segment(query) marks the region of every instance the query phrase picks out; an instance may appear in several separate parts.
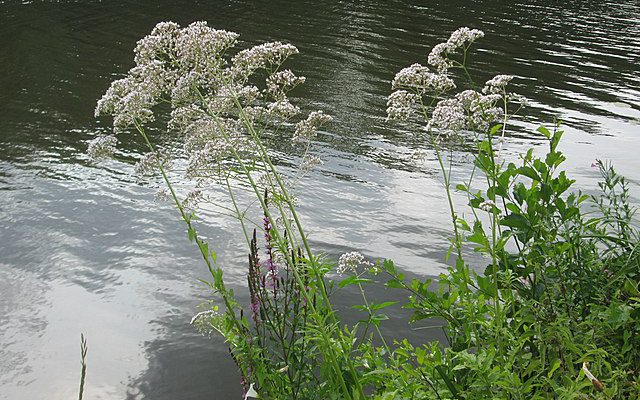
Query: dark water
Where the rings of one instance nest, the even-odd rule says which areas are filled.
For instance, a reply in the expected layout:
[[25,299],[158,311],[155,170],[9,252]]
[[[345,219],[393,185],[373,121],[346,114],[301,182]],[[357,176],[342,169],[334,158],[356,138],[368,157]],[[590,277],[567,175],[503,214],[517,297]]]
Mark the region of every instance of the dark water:
[[[583,189],[593,190],[598,175],[590,165],[595,158],[609,159],[635,183],[640,177],[640,4],[636,1],[534,1],[530,2],[406,1],[229,1],[175,2],[163,1],[0,2],[0,399],[73,398],[79,372],[78,342],[81,331],[90,339],[87,398],[217,399],[240,398],[238,377],[221,339],[199,337],[187,323],[208,294],[196,279],[207,276],[170,205],[153,201],[154,186],[131,177],[132,165],[114,162],[93,166],[85,155],[87,141],[110,128],[107,121],[93,120],[94,103],[111,81],[131,67],[134,43],[162,19],[185,23],[205,19],[213,26],[239,32],[244,45],[270,40],[289,40],[302,52],[289,66],[308,78],[299,100],[334,115],[336,122],[315,146],[326,163],[304,183],[301,208],[315,248],[334,256],[355,248],[371,258],[390,257],[406,270],[423,276],[440,273],[449,235],[445,204],[430,149],[403,131],[384,122],[385,98],[395,71],[414,62],[424,62],[429,49],[459,26],[479,27],[486,33],[472,62],[481,80],[497,73],[515,74],[514,88],[533,103],[504,148],[511,158],[528,146],[542,144],[531,132],[538,124],[563,119],[567,133],[563,148],[570,160],[567,167]],[[244,283],[244,251],[239,229],[231,220],[209,215],[206,233],[216,247],[230,285]],[[132,158],[144,148],[135,136],[120,135],[122,158]],[[405,326],[392,320],[386,329],[405,335],[428,338],[426,331],[408,331]],[[455,176],[467,171],[464,155],[456,155]],[[419,163],[410,157],[418,149],[424,150],[427,158]]]

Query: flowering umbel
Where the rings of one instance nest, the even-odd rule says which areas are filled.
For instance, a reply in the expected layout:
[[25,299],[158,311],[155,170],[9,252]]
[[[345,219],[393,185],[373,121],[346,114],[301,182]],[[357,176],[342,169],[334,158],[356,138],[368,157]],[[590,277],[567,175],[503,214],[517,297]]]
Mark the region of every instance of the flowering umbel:
[[[184,135],[184,148],[188,162],[186,168],[187,176],[196,180],[215,179],[226,176],[231,168],[228,160],[250,157],[256,152],[251,135],[263,134],[265,127],[298,119],[294,135],[296,141],[308,142],[320,126],[332,119],[318,110],[300,119],[301,109],[290,101],[288,93],[305,82],[305,78],[280,67],[289,57],[298,53],[298,49],[291,44],[277,41],[265,43],[243,50],[231,57],[228,53],[237,43],[238,33],[210,28],[205,21],[197,21],[183,28],[172,22],[160,22],[146,38],[139,40],[134,51],[136,64],[124,77],[113,82],[96,105],[95,116],[108,115],[113,116],[113,126],[116,133],[133,127],[141,129],[143,125],[156,120],[155,111],[158,104],[170,104],[172,109],[167,128]],[[96,140],[90,147],[90,152],[98,156],[108,155],[113,149],[115,137]],[[159,155],[149,155],[142,158],[137,170],[144,175]]]
[[483,31],[462,27],[452,33],[447,41],[434,46],[428,57],[428,62],[436,71],[432,71],[427,67],[417,63],[398,71],[391,84],[393,91],[387,98],[387,120],[408,120],[416,111],[421,110],[420,116],[426,120],[426,129],[441,134],[451,134],[466,131],[485,133],[493,124],[501,122],[505,117],[507,103],[516,103],[523,107],[527,99],[506,91],[507,84],[514,78],[510,75],[498,75],[486,82],[481,92],[474,89],[463,90],[457,93],[449,93],[458,87],[450,75],[453,69],[466,70],[466,56],[461,57],[461,62],[452,57],[461,52],[465,54],[474,41],[484,36]]

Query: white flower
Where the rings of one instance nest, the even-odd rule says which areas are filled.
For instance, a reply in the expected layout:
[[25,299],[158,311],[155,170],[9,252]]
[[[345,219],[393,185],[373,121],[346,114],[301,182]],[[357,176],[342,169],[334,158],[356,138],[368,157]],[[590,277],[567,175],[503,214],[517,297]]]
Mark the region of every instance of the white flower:
[[462,47],[466,45],[467,46],[476,40],[484,37],[484,32],[480,30],[476,29],[470,29],[467,27],[461,27],[452,33],[450,37],[447,42],[452,48],[458,48]]
[[507,85],[514,77],[511,75],[499,74],[501,75],[497,75],[485,83],[485,87],[481,91],[486,94],[501,94],[504,92]]
[[171,111],[171,118],[166,126],[170,129],[181,133],[187,133],[192,127],[193,123],[202,119],[207,119],[208,117],[205,111],[199,107],[193,104],[189,104],[184,106],[178,107]]
[[392,88],[395,89],[403,87],[415,89],[421,92],[444,92],[455,88],[455,84],[450,78],[443,74],[438,74],[430,72],[428,68],[417,63],[398,71],[392,82]]
[[117,140],[115,136],[111,135],[100,135],[93,139],[89,142],[87,152],[90,158],[97,160],[112,157],[116,149]]
[[287,69],[282,71],[277,72],[269,76],[266,81],[267,92],[276,98],[283,96],[287,91],[292,89],[297,86],[304,83],[306,78],[301,76],[299,77],[295,75],[292,71]]
[[318,157],[314,155],[306,154],[303,159],[300,165],[300,171],[302,175],[304,175],[308,173],[314,168],[319,165],[323,164],[323,161]]
[[452,54],[454,54],[461,48],[466,48],[477,39],[484,37],[484,33],[482,31],[475,29],[470,29],[466,27],[462,27],[453,32],[447,41],[434,46],[428,57],[429,64],[435,67],[439,72],[444,73],[448,69],[455,65],[448,57]]
[[171,194],[167,188],[162,188],[155,192],[154,197],[156,201],[163,202],[168,201],[172,198]]
[[406,90],[397,90],[389,95],[387,102],[387,120],[394,119],[401,120],[405,120],[409,118],[414,110],[414,107],[419,98],[416,94],[407,92]]
[[172,22],[159,22],[152,31],[151,34],[138,41],[134,51],[135,55],[135,60],[138,65],[146,64],[155,60],[160,60],[165,59],[171,56],[175,49],[176,40],[179,34],[179,25]]
[[169,154],[163,154],[156,152],[149,152],[142,156],[134,166],[134,170],[137,175],[142,176],[147,175],[151,175],[157,172],[158,168],[158,162],[160,162],[165,169],[170,168],[171,159]]
[[478,132],[484,132],[494,123],[498,121],[503,114],[503,110],[495,105],[503,97],[494,94],[484,95],[473,90],[466,90],[459,93],[453,98],[445,99],[438,102],[432,113],[431,118],[427,126],[428,129],[437,129],[448,132],[458,132],[462,130],[470,130]]
[[458,132],[462,130],[466,127],[467,117],[465,111],[460,102],[455,99],[446,99],[438,102],[427,125],[427,129],[437,129],[448,132]]
[[192,23],[181,31],[176,40],[175,51],[181,65],[197,72],[216,73],[224,63],[220,56],[229,48],[234,46],[239,35],[236,33],[223,30],[218,30],[208,27],[206,21],[198,21]]
[[361,253],[353,251],[355,252],[349,252],[341,255],[338,261],[338,265],[336,270],[338,274],[342,275],[346,272],[356,273],[357,269],[361,266],[372,266],[372,263],[365,260],[364,256]]
[[182,206],[186,208],[192,208],[196,207],[198,203],[202,201],[204,198],[204,194],[202,190],[198,188],[195,188],[190,191],[189,192],[185,198],[182,203]]
[[246,78],[258,69],[266,69],[273,66],[276,67],[280,65],[290,56],[298,53],[298,49],[293,45],[280,42],[268,42],[239,52],[232,60],[232,64],[231,72],[234,77],[241,79]]
[[519,104],[521,108],[522,107],[528,107],[529,105],[529,100],[524,96],[519,94],[513,93],[507,93],[508,101]]
[[296,129],[294,133],[293,140],[301,142],[309,141],[316,133],[317,129],[323,125],[329,122],[333,119],[330,115],[328,115],[321,111],[315,111],[310,113],[306,120],[301,121],[296,125]]
[[296,106],[290,103],[288,99],[284,98],[284,99],[268,104],[267,111],[272,115],[277,118],[285,119],[289,119],[293,117],[299,113],[300,109]]
[[484,211],[489,212],[491,212],[496,205],[494,201],[490,200],[487,200],[479,204],[479,208]]

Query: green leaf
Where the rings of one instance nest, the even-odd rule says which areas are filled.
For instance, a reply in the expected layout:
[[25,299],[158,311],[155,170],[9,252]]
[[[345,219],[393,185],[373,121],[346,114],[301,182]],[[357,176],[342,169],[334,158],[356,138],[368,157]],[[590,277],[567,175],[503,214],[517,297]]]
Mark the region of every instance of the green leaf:
[[401,280],[397,279],[394,278],[385,283],[385,286],[391,288],[404,288],[404,285]]
[[355,275],[351,276],[350,276],[338,283],[338,286],[342,288],[349,285],[366,283],[374,282],[370,279],[366,278],[361,278]]
[[376,311],[380,310],[387,307],[391,306],[398,303],[397,301],[389,301],[385,302],[377,304],[370,304],[370,306],[371,310]]
[[550,147],[551,151],[551,152],[555,152],[556,149],[562,137],[564,132],[559,130],[554,133],[552,138],[551,139]]
[[439,365],[435,367],[436,370],[443,380],[451,393],[458,399],[462,399],[462,398],[459,394],[458,390],[451,380],[447,374],[445,369],[443,365]]
[[548,139],[552,138],[551,137],[551,134],[549,130],[545,127],[543,126],[541,126],[537,128],[538,133],[539,132]]
[[396,275],[398,274],[395,266],[393,261],[388,259],[385,259],[383,262],[383,269],[388,273],[395,276]]
[[522,175],[528,177],[533,180],[536,181],[540,181],[542,180],[540,176],[537,171],[532,168],[528,166],[523,166],[518,169],[518,172]]
[[549,372],[548,373],[548,378],[550,378],[552,377],[554,372],[560,367],[561,363],[559,359],[556,359],[553,364]]
[[517,229],[524,231],[530,230],[530,225],[526,218],[519,214],[512,213],[504,217],[500,222],[501,225]]

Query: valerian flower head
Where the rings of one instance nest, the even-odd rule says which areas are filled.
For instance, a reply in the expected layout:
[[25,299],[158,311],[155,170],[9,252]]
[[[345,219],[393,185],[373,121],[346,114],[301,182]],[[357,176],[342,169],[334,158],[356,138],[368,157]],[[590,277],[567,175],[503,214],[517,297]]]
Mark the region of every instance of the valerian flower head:
[[276,70],[289,56],[299,53],[298,49],[293,45],[280,42],[268,42],[239,52],[232,60],[231,74],[237,79],[246,78],[258,69],[267,69],[271,67]]
[[186,133],[190,131],[192,127],[192,125],[202,119],[206,119],[209,117],[204,110],[198,106],[193,104],[189,104],[187,105],[175,108],[171,112],[171,117],[167,125],[168,129],[181,133]]
[[486,131],[492,124],[500,119],[503,114],[503,109],[496,107],[496,103],[502,99],[502,95],[494,94],[485,95],[473,90],[466,90],[455,95],[455,99],[459,101],[460,105],[465,111],[467,116],[466,125],[466,129],[482,132]]
[[206,311],[200,312],[193,316],[190,322],[202,335],[209,336],[215,330],[214,326],[215,324],[214,319],[219,316],[218,312],[214,310],[208,310]]
[[286,98],[268,104],[267,108],[267,112],[271,115],[277,119],[287,120],[295,116],[300,113],[300,108],[290,103],[290,101]]
[[484,211],[489,212],[491,212],[496,206],[495,202],[491,200],[487,200],[479,204],[479,208]]
[[507,85],[514,77],[511,75],[499,74],[501,75],[497,75],[485,83],[485,85],[482,91],[485,94],[503,94]]
[[[301,110],[286,97],[288,92],[305,81],[304,77],[297,76],[290,70],[281,68],[283,62],[290,56],[299,53],[294,45],[281,42],[264,43],[239,52],[232,58],[226,52],[237,43],[237,33],[214,29],[201,21],[183,27],[171,22],[160,22],[148,36],[138,41],[135,50],[135,65],[124,78],[114,81],[97,104],[96,115],[109,115],[113,117],[113,126],[116,131],[133,127],[140,129],[145,123],[154,121],[157,105],[166,103],[172,109],[167,128],[183,134],[187,177],[200,181],[206,179],[218,179],[225,176],[242,159],[255,156],[256,150],[253,134],[262,134],[262,129],[251,130],[251,125],[284,123],[298,116]],[[322,112],[313,112],[295,125],[294,139],[308,144],[318,128],[332,119]],[[164,164],[169,160],[154,154],[150,154],[141,158],[135,170],[143,174],[150,172],[160,159]],[[303,163],[306,169],[317,162],[315,158],[306,158]],[[101,148],[97,144],[92,147],[92,153],[98,153]]]
[[390,94],[387,101],[387,120],[397,119],[398,120],[405,120],[409,118],[414,110],[414,107],[419,99],[417,95],[404,90],[397,90]]
[[448,133],[462,131],[466,126],[466,122],[467,116],[461,103],[456,99],[445,99],[438,102],[427,125],[427,129],[437,129]]
[[466,27],[462,27],[452,33],[450,37],[447,41],[434,46],[428,57],[429,64],[435,67],[439,72],[443,73],[456,64],[448,57],[451,55],[456,53],[461,47],[465,49],[477,39],[484,37],[484,32],[476,29],[470,29]]
[[180,75],[173,86],[169,88],[171,102],[174,107],[191,104],[200,100],[201,93],[201,88],[214,86],[212,78],[200,72],[197,72],[192,70]]
[[249,85],[225,85],[218,90],[215,94],[206,98],[206,106],[211,113],[220,115],[231,112],[237,108],[238,104],[242,106],[250,105],[261,96],[260,91],[257,87]]
[[204,199],[204,195],[203,191],[199,188],[194,188],[188,192],[186,196],[182,202],[182,206],[185,208],[189,208],[193,209]]
[[362,266],[369,267],[373,265],[372,263],[365,260],[364,256],[361,253],[353,251],[355,252],[349,252],[341,255],[338,261],[336,272],[341,275],[347,272],[356,273],[358,268]]
[[176,45],[176,40],[180,33],[180,26],[172,22],[159,22],[154,28],[150,34],[138,41],[134,51],[136,64],[141,65],[149,63],[156,60],[164,61],[168,61],[174,56]]
[[136,174],[140,176],[151,175],[158,171],[158,162],[166,169],[170,168],[171,160],[170,155],[157,152],[149,152],[142,156],[134,166],[134,170]]
[[272,96],[279,99],[284,96],[286,92],[305,82],[306,78],[302,76],[296,76],[291,70],[288,69],[276,72],[268,77],[266,81],[266,91]]
[[[158,96],[161,90],[159,81],[163,79],[157,76],[158,69],[157,65],[149,64],[146,68],[136,67],[132,70],[133,74],[121,79],[114,81],[103,97],[98,101],[95,112],[95,116],[104,115],[113,115],[114,120],[113,123],[115,130],[123,130],[134,124],[135,121],[144,122],[154,121],[154,116],[151,108],[157,103],[156,96]],[[151,74],[147,77],[143,70]]]
[[324,125],[329,122],[333,119],[331,116],[326,114],[322,111],[315,111],[310,113],[306,120],[301,121],[296,125],[296,129],[294,133],[293,139],[294,141],[303,142],[308,141],[315,135],[318,128]]
[[89,142],[87,152],[90,158],[94,160],[98,160],[106,158],[112,157],[114,153],[116,148],[117,140],[115,136],[111,135],[100,135],[93,139]]
[[317,166],[323,164],[323,163],[322,159],[317,156],[308,154],[306,154],[303,158],[299,168],[300,168],[300,172],[303,176],[304,175],[308,173]]
[[392,89],[405,88],[409,88],[423,92],[430,92],[441,93],[455,88],[455,84],[450,78],[443,74],[435,73],[431,72],[427,67],[417,63],[403,69],[397,73],[392,82]]
[[521,107],[528,107],[529,105],[529,100],[524,96],[519,94],[513,93],[508,93],[507,96],[509,102],[516,103]]
[[476,29],[471,29],[467,27],[461,27],[452,33],[450,37],[447,42],[451,47],[456,49],[464,46],[468,46],[476,40],[484,37],[484,32],[480,30]]
[[197,21],[182,29],[176,41],[176,53],[181,65],[197,72],[212,73],[216,74],[220,67],[224,65],[221,55],[229,48],[234,46],[239,35],[236,33],[223,30],[217,30],[209,27],[205,21]]
[[[186,171],[187,177],[196,179],[219,178],[227,171],[225,163],[237,156],[250,156],[253,148],[249,138],[241,131],[237,120],[223,120],[222,122],[210,120],[212,121],[203,121],[194,126],[194,130],[185,137],[185,149],[189,156]],[[218,127],[219,123],[223,123],[224,127]],[[224,135],[219,132],[224,129]]]
[[165,202],[171,200],[172,197],[171,194],[167,188],[161,188],[154,194],[154,199],[159,202]]

